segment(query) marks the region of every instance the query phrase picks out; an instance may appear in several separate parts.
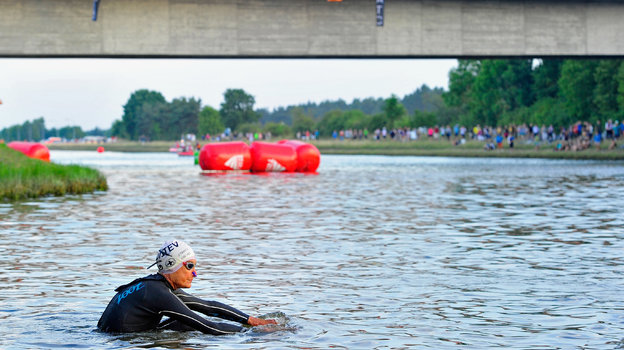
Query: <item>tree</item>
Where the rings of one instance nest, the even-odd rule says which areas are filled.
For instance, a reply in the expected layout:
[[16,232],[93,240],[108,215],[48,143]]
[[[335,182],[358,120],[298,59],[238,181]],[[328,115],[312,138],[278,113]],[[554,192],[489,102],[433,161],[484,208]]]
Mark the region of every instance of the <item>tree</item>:
[[201,100],[193,98],[185,98],[183,97],[172,100],[170,104],[170,109],[171,117],[166,119],[168,121],[162,125],[167,128],[168,132],[167,133],[168,139],[174,139],[183,134],[190,133],[196,134],[198,130],[199,111],[200,113]]
[[[123,106],[124,112],[122,119],[123,129],[128,137],[133,140],[137,140],[139,135],[137,128],[138,119],[144,104],[162,103],[166,103],[166,101],[162,94],[159,92],[142,89],[143,90],[138,90],[132,93],[127,103]],[[123,135],[115,135],[119,137]]]
[[[472,120],[472,116],[470,105],[472,100],[472,92],[475,81],[481,68],[481,61],[475,60],[458,60],[458,67],[453,69],[449,73],[449,91],[442,95],[443,99],[447,106],[453,108],[457,119],[466,121],[467,120]],[[472,121],[470,123],[465,125],[472,124]]]
[[40,118],[33,120],[31,124],[31,129],[30,136],[31,134],[33,140],[38,141],[45,139],[45,122],[43,117],[40,117]]
[[529,106],[533,101],[531,90],[532,80],[531,60],[525,59],[521,60],[483,60],[479,72],[475,79],[471,93],[470,111],[475,123],[492,126],[497,125],[504,114]]
[[426,112],[415,110],[410,121],[410,127],[420,127],[422,126],[427,127],[434,127],[437,123],[437,119],[435,114],[431,112]]
[[123,123],[122,120],[115,120],[112,125],[111,128],[111,134],[112,136],[116,136],[122,138],[129,138],[129,136],[126,131]]
[[566,60],[562,67],[561,76],[558,82],[561,97],[568,113],[572,120],[589,120],[592,114],[594,108],[593,99],[593,94],[595,86],[594,72],[597,65],[596,61],[590,60]]
[[444,90],[441,88],[430,89],[425,83],[420,88],[418,88],[412,93],[404,96],[401,102],[406,109],[408,114],[413,114],[414,110],[425,111],[435,111],[445,104],[442,97]]
[[43,117],[41,117],[32,121],[27,121],[20,125],[19,124],[11,126],[7,128],[0,130],[0,139],[7,141],[13,141],[15,140],[20,141],[24,140],[31,141],[39,141],[46,138],[45,122]]
[[61,137],[67,139],[78,139],[82,138],[86,135],[82,129],[78,126],[66,126],[59,129],[58,132],[60,136]]
[[238,132],[242,134],[243,135],[250,133],[254,134],[262,131],[262,125],[259,123],[241,123],[243,124],[239,124],[237,128]]
[[563,64],[564,60],[561,59],[545,58],[540,60],[539,64],[533,71],[533,82],[534,80],[533,88],[536,100],[549,97],[553,98],[557,97],[559,89],[558,82],[561,72],[561,68]]
[[435,113],[438,125],[452,125],[458,123],[460,119],[462,112],[459,107],[450,107],[443,104],[438,110],[431,113]]
[[594,77],[596,84],[594,90],[594,96],[593,100],[597,114],[608,119],[609,118],[614,118],[618,109],[617,101],[618,89],[618,82],[615,78],[617,75],[621,64],[621,60],[613,60],[609,59],[599,61],[594,73]]
[[471,97],[471,93],[474,82],[480,70],[481,62],[477,60],[458,60],[458,67],[453,69],[449,73],[449,91],[443,94],[443,98],[448,106],[457,107],[467,110]]
[[104,130],[99,128],[100,127],[95,127],[94,129],[87,131],[84,133],[88,136],[106,136],[108,132],[108,130]]
[[624,62],[622,62],[619,67],[618,70],[615,80],[617,81],[617,97],[616,99],[620,113],[624,112]]
[[531,106],[528,114],[522,122],[526,122],[538,125],[552,125],[558,128],[563,127],[567,127],[575,121],[569,115],[566,111],[566,108],[561,98],[544,97]]
[[338,131],[344,129],[344,120],[342,111],[338,110],[334,110],[329,112],[325,114],[317,124],[317,128],[320,134],[324,136],[331,136],[333,131]]
[[136,120],[136,126],[137,136],[142,137],[146,137],[151,140],[172,140],[180,138],[182,134],[191,133],[197,133],[198,129],[199,111],[201,102],[199,99],[182,97],[175,99],[169,103],[165,102],[156,102],[144,104],[137,115]]
[[262,109],[256,110],[261,116],[260,121],[263,125],[270,122],[275,123],[284,123],[292,126],[292,117],[290,111],[294,107],[290,106],[286,108],[284,107],[279,107],[275,109],[271,112],[266,109]]
[[382,112],[383,100],[384,99],[368,97],[361,100],[359,99],[354,99],[349,107],[347,108],[352,109],[359,110],[366,114],[370,115]]
[[388,127],[392,128],[395,121],[407,114],[406,113],[406,110],[403,105],[399,102],[397,97],[393,94],[390,98],[386,99],[383,110],[386,116],[388,123]]
[[501,75],[501,85],[497,88],[501,89],[502,96],[505,101],[509,111],[511,111],[529,106],[534,102],[534,97],[532,89],[533,83],[532,67],[533,59],[513,59],[502,61],[504,69]]
[[228,89],[224,94],[224,101],[221,105],[220,113],[223,121],[226,127],[229,127],[233,130],[237,130],[237,127],[241,124],[255,123],[259,120],[260,114],[254,111],[253,107],[255,103],[255,98],[251,95],[247,94],[243,89]]
[[481,66],[478,76],[475,79],[471,93],[470,111],[473,118],[473,124],[490,125],[496,125],[498,117],[509,108],[503,98],[500,86],[502,85],[501,78],[502,74],[505,69],[505,63],[501,60],[483,60]]
[[211,134],[211,135],[220,134],[224,131],[225,128],[218,111],[212,107],[206,106],[201,111],[199,114],[198,129],[200,135]]
[[387,126],[387,120],[385,114],[381,113],[377,113],[371,117],[369,124],[369,128],[370,130],[381,129],[386,126]]
[[[283,122],[289,125],[293,123],[292,116],[296,108],[301,108],[304,114],[310,116],[316,121],[320,120],[325,113],[335,110],[339,110],[344,112],[352,110],[360,110],[365,114],[370,116],[382,112],[385,101],[383,98],[378,98],[369,97],[362,99],[356,98],[349,104],[341,99],[330,101],[324,101],[320,103],[309,102],[302,104],[275,108],[272,112],[265,109],[256,110],[262,115],[260,120],[263,124],[267,122]],[[413,92],[404,96],[399,102],[406,108],[407,114],[411,115],[414,110],[435,111],[445,106],[442,97],[444,89],[440,88],[430,88],[426,85],[422,85]]]
[[174,134],[168,134],[173,131],[169,127],[169,119],[174,117],[171,112],[169,103],[157,102],[155,103],[144,104],[137,115],[136,122],[136,130],[138,138],[146,138],[150,140],[162,140],[164,139],[171,140],[179,138],[179,134],[176,129]]
[[293,130],[296,132],[314,131],[315,122],[313,118],[307,115],[303,112],[302,108],[298,107],[292,110]]
[[289,126],[282,122],[281,123],[277,123],[269,122],[264,125],[263,132],[265,133],[269,132],[272,136],[277,137],[292,137],[293,133],[292,129]]
[[7,141],[11,141],[15,140],[19,141],[23,141],[22,134],[22,126],[20,125],[14,125],[7,128],[3,129],[3,133],[2,138],[6,140]]
[[344,120],[344,127],[347,129],[364,129],[368,128],[371,120],[371,117],[367,115],[362,111],[358,110],[351,110],[346,112],[345,112],[343,116]]

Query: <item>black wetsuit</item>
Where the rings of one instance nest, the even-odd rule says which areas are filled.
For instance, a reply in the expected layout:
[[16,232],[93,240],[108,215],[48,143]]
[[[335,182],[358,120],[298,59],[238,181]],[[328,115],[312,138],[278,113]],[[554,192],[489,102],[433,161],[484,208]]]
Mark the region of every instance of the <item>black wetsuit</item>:
[[[197,311],[206,315],[238,322],[242,324],[247,324],[249,316],[234,308],[218,302],[199,299],[179,289],[174,290],[167,280],[159,274],[153,274],[133,281],[116,289],[117,293],[109,303],[98,323],[98,329],[107,332],[133,332],[157,329],[196,330],[215,335],[231,334],[244,330],[240,326],[224,323],[211,322],[191,310]],[[164,322],[159,323],[164,315],[170,318]]]

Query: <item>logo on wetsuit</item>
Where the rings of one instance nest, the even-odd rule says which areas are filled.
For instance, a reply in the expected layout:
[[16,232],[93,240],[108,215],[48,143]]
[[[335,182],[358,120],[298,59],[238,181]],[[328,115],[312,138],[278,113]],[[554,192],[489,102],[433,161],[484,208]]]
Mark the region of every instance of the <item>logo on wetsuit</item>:
[[136,284],[125,290],[117,296],[117,304],[118,304],[125,298],[129,295],[136,291],[137,291],[143,288],[144,286],[143,282],[140,282]]

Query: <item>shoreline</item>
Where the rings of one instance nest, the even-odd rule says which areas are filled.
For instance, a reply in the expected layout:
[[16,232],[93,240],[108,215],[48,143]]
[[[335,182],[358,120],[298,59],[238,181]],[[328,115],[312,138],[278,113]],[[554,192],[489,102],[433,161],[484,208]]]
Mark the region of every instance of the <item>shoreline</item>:
[[4,144],[0,144],[0,202],[9,202],[48,196],[61,196],[67,194],[79,194],[92,193],[96,191],[104,191],[108,189],[106,178],[97,170],[83,166],[73,165],[61,165],[30,158],[18,151],[13,150]]
[[[517,142],[514,148],[505,147],[500,149],[484,150],[485,141],[469,141],[462,145],[455,146],[452,142],[444,140],[426,140],[404,141],[346,140],[342,141],[322,139],[308,142],[317,147],[322,154],[351,155],[421,156],[459,157],[512,158],[576,159],[581,160],[624,160],[624,148],[617,148],[610,150],[604,141],[599,149],[593,148],[577,151],[554,151],[554,144],[543,143],[537,150],[532,142],[522,141]],[[176,141],[156,141],[143,143],[139,142],[122,141],[117,143],[97,144],[65,143],[47,145],[50,150],[71,150],[96,151],[101,145],[106,151],[121,152],[169,152],[169,149]],[[266,142],[274,142],[279,139],[275,138]],[[199,142],[203,145],[208,142]]]

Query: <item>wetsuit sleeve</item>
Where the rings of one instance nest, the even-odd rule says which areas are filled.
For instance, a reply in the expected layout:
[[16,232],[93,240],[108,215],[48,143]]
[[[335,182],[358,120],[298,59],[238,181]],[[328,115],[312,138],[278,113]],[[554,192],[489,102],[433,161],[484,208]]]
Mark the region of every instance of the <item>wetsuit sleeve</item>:
[[204,300],[191,295],[179,289],[178,289],[173,292],[177,296],[191,309],[211,317],[216,317],[237,322],[246,325],[249,317],[250,316],[234,308],[220,302]]
[[168,296],[159,300],[160,305],[161,305],[159,313],[170,318],[170,319],[178,321],[192,328],[209,334],[218,335],[222,335],[236,333],[242,331],[242,327],[225,323],[217,323],[209,321],[191,310],[181,299],[170,290],[167,290]]

